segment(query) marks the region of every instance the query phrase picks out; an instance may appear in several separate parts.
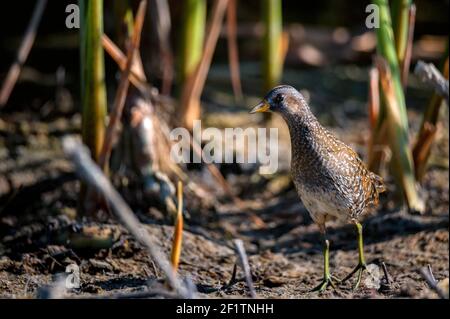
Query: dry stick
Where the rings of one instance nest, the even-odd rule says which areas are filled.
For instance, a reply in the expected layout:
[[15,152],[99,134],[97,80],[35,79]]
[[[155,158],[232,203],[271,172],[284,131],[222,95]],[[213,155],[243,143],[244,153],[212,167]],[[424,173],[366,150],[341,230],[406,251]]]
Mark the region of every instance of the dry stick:
[[247,257],[245,251],[243,243],[243,241],[239,239],[235,239],[233,242],[237,251],[240,262],[243,269],[247,284],[248,287],[250,292],[250,296],[253,298],[257,298],[253,283],[251,276],[251,272]]
[[233,267],[232,274],[230,279],[228,283],[221,288],[221,289],[225,289],[230,287],[234,285],[237,281],[236,277],[237,275],[237,264],[235,263]]
[[369,74],[369,85],[368,100],[369,100],[368,104],[369,118],[371,129],[373,131],[377,124],[379,116],[380,105],[379,92],[379,73],[377,67],[371,67]]
[[[143,98],[147,100],[151,100],[151,98],[159,98],[155,94],[156,91],[154,89],[147,81],[141,63],[133,63],[129,76],[129,80],[134,86],[141,94]],[[104,49],[118,65],[122,72],[124,72],[126,67],[127,58],[117,45],[105,34],[102,37],[102,44]],[[133,60],[135,61],[137,54]]]
[[151,257],[154,261],[162,270],[165,274],[169,283],[181,296],[186,297],[191,295],[173,271],[169,261],[167,259],[154,244],[152,239],[129,207],[99,167],[92,160],[86,147],[71,137],[65,137],[63,140],[63,147],[64,151],[74,164],[78,174],[83,180],[91,186],[107,200],[112,209],[120,219],[131,234],[142,244],[146,247]]
[[[127,58],[115,43],[105,34],[102,37],[102,44],[104,49],[111,57],[114,60],[123,73],[125,71],[127,62]],[[147,85],[146,81],[147,81],[143,70],[140,64],[134,62],[130,72],[129,80],[144,96],[148,96],[148,92],[151,88]]]
[[382,160],[383,156],[384,144],[385,139],[384,134],[386,126],[386,120],[382,124],[378,123],[381,119],[379,118],[380,104],[379,72],[376,67],[372,67],[369,73],[369,80],[368,103],[369,122],[371,129],[368,144],[368,165],[372,170],[379,171],[379,164]]
[[442,96],[446,99],[447,105],[449,105],[449,81],[444,78],[444,77],[435,66],[431,63],[428,64],[420,60],[417,63],[414,71],[417,76],[425,83],[433,88],[436,92],[438,94]]
[[416,16],[416,8],[415,4],[411,4],[409,11],[409,20],[407,44],[405,51],[404,57],[400,67],[401,71],[401,78],[404,90],[406,88],[407,84],[410,65],[411,62],[412,52],[414,33],[415,22]]
[[430,265],[427,266],[429,267],[424,267],[420,269],[420,272],[422,276],[425,280],[431,289],[435,291],[439,296],[441,298],[446,300],[446,296],[444,291],[437,285],[438,283],[435,279],[433,273],[432,273]]
[[240,75],[240,71],[238,50],[237,41],[237,19],[236,15],[237,11],[237,7],[236,0],[229,0],[227,11],[227,33],[228,51],[228,55],[230,66],[231,80],[234,94],[236,100],[242,100],[243,95]]
[[[413,156],[416,167],[420,167],[420,164],[425,162],[428,156],[437,132],[437,127],[429,122],[424,124],[423,128],[422,133],[414,146],[413,151]],[[421,175],[420,173],[420,169],[416,169],[416,175],[419,179]]]
[[383,272],[385,277],[386,283],[387,284],[389,285],[390,283],[390,277],[385,263],[383,262],[381,263]]
[[26,60],[33,45],[36,35],[37,30],[45,8],[47,0],[39,0],[36,4],[33,13],[32,17],[28,26],[25,33],[18,52],[16,60],[10,68],[1,88],[0,93],[0,107],[4,106],[7,102],[20,74],[21,69]]
[[142,28],[145,17],[145,12],[147,4],[147,0],[141,0],[137,13],[131,42],[127,52],[127,61],[125,70],[122,72],[119,84],[114,101],[114,106],[111,112],[109,121],[105,136],[104,142],[99,157],[99,164],[102,169],[105,169],[108,162],[113,145],[116,140],[116,134],[118,129],[118,125],[121,119],[129,84],[129,78],[135,55],[139,47],[140,43]]
[[204,47],[204,50],[202,58],[197,68],[192,77],[189,78],[182,95],[181,102],[182,100],[182,105],[186,106],[190,105],[192,101],[199,100],[203,89],[216,45],[219,35],[224,15],[228,2],[228,0],[215,0],[212,11],[212,16],[206,32],[207,36]]
[[[123,72],[126,68],[126,64],[127,58],[118,46],[105,34],[103,34],[102,39],[102,45],[105,50],[117,64]],[[131,74],[136,77],[139,81],[146,82],[147,80],[141,65],[140,63],[136,63],[136,60],[133,60],[133,64],[131,70]]]

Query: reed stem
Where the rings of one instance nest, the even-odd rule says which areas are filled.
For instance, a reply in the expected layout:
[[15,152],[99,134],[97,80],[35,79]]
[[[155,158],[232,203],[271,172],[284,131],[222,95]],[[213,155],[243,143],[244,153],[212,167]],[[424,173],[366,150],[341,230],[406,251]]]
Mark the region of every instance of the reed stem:
[[103,0],[89,1],[81,0],[80,5],[81,21],[80,42],[81,88],[82,114],[82,137],[83,141],[89,148],[92,157],[97,161],[103,144],[105,129],[105,121],[107,109],[104,64],[104,54],[102,45],[103,25]]
[[264,91],[267,92],[275,86],[278,85],[281,78],[283,66],[282,47],[282,0],[263,0],[262,5],[263,21],[265,29],[263,44],[263,62],[262,66],[264,82]]

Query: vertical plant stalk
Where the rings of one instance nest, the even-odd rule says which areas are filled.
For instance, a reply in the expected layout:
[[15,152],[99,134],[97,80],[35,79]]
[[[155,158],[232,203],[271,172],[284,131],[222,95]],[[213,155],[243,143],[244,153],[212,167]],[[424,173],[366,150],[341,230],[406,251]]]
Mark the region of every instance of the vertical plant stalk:
[[391,171],[398,184],[401,188],[410,209],[419,212],[423,212],[425,208],[422,200],[418,195],[414,175],[413,158],[409,148],[408,135],[404,132],[401,121],[400,107],[396,98],[394,86],[394,81],[387,63],[381,57],[375,61],[380,73],[381,84],[384,94],[386,109],[387,132],[389,139],[389,144],[393,154]]
[[181,99],[182,109],[182,118],[183,124],[187,129],[192,129],[193,121],[200,117],[200,99],[215,49],[219,36],[226,8],[228,4],[228,0],[215,0],[213,5],[211,17],[208,23],[207,34],[202,57],[198,66],[194,73],[188,78],[183,90]]
[[36,35],[38,26],[39,26],[43,13],[47,3],[47,0],[39,0],[34,8],[32,17],[26,30],[21,44],[17,54],[16,60],[10,68],[1,88],[0,93],[0,107],[4,106],[7,102],[14,87],[19,77],[21,69],[26,60],[33,45]]
[[391,20],[388,4],[386,0],[375,0],[374,3],[379,6],[380,22],[380,28],[376,29],[377,37],[377,48],[378,52],[383,59],[376,59],[377,66],[380,73],[380,77],[383,90],[383,99],[386,105],[386,118],[388,127],[387,132],[388,132],[389,142],[392,153],[393,168],[392,172],[397,184],[403,192],[406,202],[411,210],[422,212],[424,209],[424,204],[417,193],[412,153],[409,147],[408,123],[405,99],[403,88],[401,81],[400,69],[396,52]]
[[377,40],[377,49],[380,55],[387,61],[393,81],[395,95],[398,102],[401,124],[406,133],[408,129],[408,124],[405,101],[402,85],[401,85],[399,64],[395,46],[394,37],[392,29],[391,19],[387,0],[374,0],[374,3],[379,6],[380,20],[380,28],[376,28]]
[[152,2],[153,8],[151,13],[155,24],[158,38],[159,42],[162,66],[162,80],[161,95],[169,95],[171,88],[173,80],[173,61],[174,59],[172,49],[170,42],[171,20],[169,7],[168,0],[156,0]]
[[196,70],[200,61],[202,56],[204,40],[206,20],[206,14],[207,4],[206,0],[183,0],[183,7],[182,28],[179,61],[179,83],[184,84],[187,80]]
[[380,110],[380,106],[379,83],[379,73],[376,67],[372,67],[369,73],[369,96],[368,100],[369,100],[368,106],[369,114],[369,123],[372,130],[374,130],[377,124],[379,116]]
[[129,85],[129,78],[130,76],[134,58],[139,48],[142,29],[145,17],[145,13],[147,4],[147,0],[141,0],[136,17],[133,33],[130,45],[127,52],[127,61],[125,70],[122,72],[118,88],[116,94],[113,108],[111,112],[109,121],[106,133],[106,137],[102,146],[99,158],[99,165],[104,171],[106,169],[114,143],[117,141],[117,135],[118,125],[121,119]]
[[236,0],[229,0],[227,11],[227,30],[228,52],[228,56],[230,67],[231,80],[234,94],[236,100],[242,100],[243,95],[240,75],[239,56],[238,52],[237,35],[237,5]]
[[283,66],[283,57],[282,22],[282,0],[262,0],[263,21],[265,29],[263,43],[263,63],[262,67],[264,83],[264,92],[268,91],[278,84],[281,78]]
[[98,162],[101,148],[103,144],[105,131],[105,121],[107,109],[104,64],[104,56],[101,38],[103,34],[103,0],[93,1],[88,1],[82,0],[80,3],[81,14],[83,23],[81,25],[81,42],[80,46],[82,75],[81,91],[82,109],[82,134],[83,142],[89,147],[92,157]]
[[[404,70],[406,56],[408,47],[408,43],[410,35],[410,11],[412,0],[394,0],[392,6],[392,26],[394,34],[396,54],[397,54],[397,59],[401,70]],[[404,72],[402,72],[402,84],[406,83],[406,80],[404,76]],[[409,64],[408,67],[409,70]]]
[[179,58],[179,75],[178,80],[182,87],[180,102],[181,102],[182,124],[188,128],[192,128],[192,121],[199,118],[200,114],[200,106],[199,101],[194,100],[190,101],[183,100],[186,91],[189,90],[189,81],[194,75],[198,67],[202,57],[205,31],[207,3],[206,0],[183,0],[183,9],[181,42],[181,46]]
[[176,273],[178,269],[181,252],[182,245],[183,227],[183,185],[181,181],[179,181],[177,187],[177,197],[178,201],[177,210],[177,215],[175,223],[173,240],[172,247],[171,261],[174,273]]
[[380,173],[381,165],[388,158],[384,155],[388,154],[387,145],[388,147],[388,136],[387,131],[388,127],[386,119],[386,107],[382,91],[379,86],[380,82],[380,74],[376,65],[376,55],[373,62],[374,66],[369,75],[369,99],[368,103],[369,113],[369,123],[371,128],[370,137],[368,145],[368,169],[378,174]]
[[368,143],[368,166],[371,171],[378,172],[380,168],[380,164],[383,160],[383,156],[386,144],[386,121],[381,121],[380,106],[379,73],[377,67],[372,67],[369,73],[368,103],[368,108],[370,131],[370,135]]
[[401,74],[402,84],[405,90],[407,86],[410,65],[411,61],[413,44],[415,24],[416,12],[416,8],[415,4],[411,4],[409,10],[409,19],[408,36],[406,50],[402,61],[400,61],[401,69]]

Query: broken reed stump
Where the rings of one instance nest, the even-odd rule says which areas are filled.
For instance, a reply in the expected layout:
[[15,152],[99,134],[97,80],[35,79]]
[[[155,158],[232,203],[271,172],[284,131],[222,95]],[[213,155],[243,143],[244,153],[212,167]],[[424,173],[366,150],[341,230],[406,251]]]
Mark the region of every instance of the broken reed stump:
[[440,95],[446,99],[447,105],[449,105],[449,81],[445,79],[443,75],[439,71],[432,63],[426,63],[422,61],[418,61],[415,68],[414,72],[421,80],[423,82],[428,85],[434,89],[436,93]]

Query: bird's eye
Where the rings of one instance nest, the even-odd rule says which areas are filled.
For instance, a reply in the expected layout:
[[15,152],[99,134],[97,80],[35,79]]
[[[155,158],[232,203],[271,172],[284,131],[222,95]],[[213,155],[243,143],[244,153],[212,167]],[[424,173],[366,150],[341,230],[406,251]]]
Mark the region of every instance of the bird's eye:
[[284,99],[283,95],[282,94],[278,94],[275,98],[275,102],[278,104],[282,103]]

